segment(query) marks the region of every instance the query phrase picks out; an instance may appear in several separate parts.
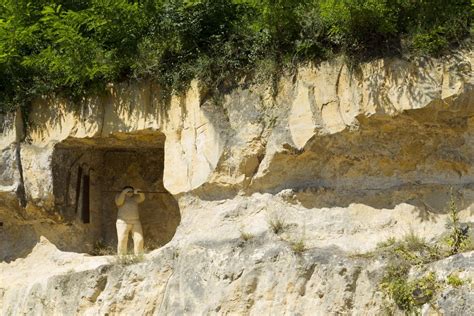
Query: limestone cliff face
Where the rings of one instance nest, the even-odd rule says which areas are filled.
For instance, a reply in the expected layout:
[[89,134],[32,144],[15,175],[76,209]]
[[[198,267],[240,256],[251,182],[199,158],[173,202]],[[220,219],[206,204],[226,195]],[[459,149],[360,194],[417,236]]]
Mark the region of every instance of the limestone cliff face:
[[[15,269],[28,270],[42,252],[51,258],[39,261],[39,267],[53,263],[59,270],[40,277],[0,283],[0,305],[4,314],[28,313],[61,314],[118,314],[130,312],[132,307],[146,314],[322,314],[333,313],[378,314],[384,305],[377,284],[382,263],[350,258],[349,254],[373,250],[379,241],[413,232],[429,240],[439,237],[445,231],[446,207],[451,186],[459,197],[462,222],[473,222],[474,188],[474,99],[473,51],[463,51],[440,59],[420,59],[413,61],[382,59],[350,68],[341,59],[300,68],[296,74],[282,77],[275,91],[264,85],[242,85],[219,97],[219,103],[200,92],[198,83],[193,82],[188,92],[163,105],[160,88],[151,82],[111,85],[109,95],[87,99],[79,108],[63,100],[38,100],[33,106],[27,140],[21,144],[21,160],[29,207],[12,215],[11,207],[0,204],[0,214],[4,214],[3,242],[1,255],[9,260],[26,255],[43,234],[62,250],[89,251],[84,242],[93,243],[110,217],[101,217],[103,222],[93,229],[76,219],[68,222],[60,218],[49,224],[38,223],[36,219],[61,212],[58,201],[76,199],[69,192],[59,199],[57,192],[64,186],[74,188],[74,181],[53,170],[64,161],[73,162],[77,158],[58,155],[58,150],[71,148],[90,164],[99,159],[82,153],[155,146],[163,149],[163,167],[150,166],[148,175],[159,173],[162,178],[155,181],[157,190],[166,190],[168,197],[155,199],[165,211],[176,200],[179,217],[168,218],[175,223],[159,229],[177,232],[166,246],[147,255],[144,262],[130,267],[120,267],[103,258],[60,252],[43,239],[28,258],[0,264],[1,280]],[[9,122],[1,135],[0,195],[6,201],[19,182],[15,144],[19,127]],[[303,239],[308,250],[302,255],[293,254],[289,242]],[[19,242],[20,223],[30,219],[28,243]],[[286,223],[284,232],[277,236],[269,226],[274,218]],[[92,203],[92,217],[104,211],[104,203]],[[117,185],[125,180],[111,175],[108,181]],[[450,260],[473,260],[472,253]],[[250,243],[241,240],[245,233],[252,237]],[[91,179],[104,169],[93,168]],[[443,308],[453,312],[452,305],[440,303]],[[70,304],[59,303],[65,297],[72,300]],[[51,225],[50,233],[44,225]]]
[[[424,59],[410,62],[396,59],[379,60],[351,69],[341,60],[326,62],[316,66],[301,68],[295,76],[281,78],[276,96],[268,86],[241,86],[222,96],[219,105],[199,93],[198,84],[194,82],[186,95],[173,97],[165,106],[160,101],[160,89],[151,83],[123,84],[110,88],[110,96],[88,99],[80,109],[62,100],[45,100],[35,103],[30,117],[29,142],[21,146],[27,191],[31,200],[46,200],[51,192],[51,173],[50,162],[54,144],[69,138],[87,138],[110,137],[119,132],[128,133],[146,130],[156,130],[166,135],[165,148],[164,185],[174,195],[212,186],[239,192],[277,192],[284,188],[319,186],[335,188],[349,187],[362,189],[383,188],[411,183],[468,183],[473,181],[472,160],[472,133],[473,97],[472,52],[463,52],[440,60]],[[14,141],[14,132],[7,127],[1,141],[5,161],[10,161],[8,147]],[[10,169],[4,168],[3,183],[12,178]]]

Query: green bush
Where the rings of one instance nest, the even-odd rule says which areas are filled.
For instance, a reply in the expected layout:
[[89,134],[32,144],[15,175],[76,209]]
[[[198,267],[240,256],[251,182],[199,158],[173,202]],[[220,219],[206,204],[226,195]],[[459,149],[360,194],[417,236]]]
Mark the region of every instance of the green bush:
[[449,255],[453,255],[468,249],[469,241],[468,226],[464,230],[461,224],[459,217],[459,213],[452,190],[451,191],[450,196],[447,227],[450,230],[448,235],[446,236],[445,241],[449,248]]
[[449,42],[443,35],[441,27],[437,27],[439,28],[424,33],[414,34],[412,41],[414,47],[420,51],[429,53],[430,54],[437,54],[448,46]]
[[[169,92],[185,89],[193,78],[197,78],[211,91],[229,87],[243,78],[267,78],[275,81],[284,68],[301,62],[330,58],[333,54],[342,53],[359,58],[379,56],[407,51],[418,54],[440,54],[452,45],[456,45],[469,35],[473,13],[471,1],[466,0],[254,0],[5,0],[0,0],[0,112],[7,112],[19,107],[27,107],[32,99],[43,95],[60,94],[78,99],[87,94],[103,92],[107,83],[131,78],[156,80]],[[265,75],[255,74],[256,70],[263,71]]]
[[[409,280],[408,275],[411,268],[415,266],[421,268],[426,264],[455,254],[470,248],[469,239],[468,226],[462,226],[459,217],[459,212],[455,202],[453,191],[451,190],[450,196],[447,227],[449,230],[448,235],[435,243],[429,244],[423,239],[411,232],[404,236],[400,241],[392,237],[383,242],[378,244],[378,248],[372,255],[378,254],[388,261],[383,277],[380,283],[381,288],[386,295],[391,298],[398,308],[404,311],[408,314],[418,314],[420,306],[431,301],[441,286],[433,272],[427,274],[420,278]],[[457,274],[452,273],[446,277],[446,283],[454,287],[462,286],[464,283]]]
[[328,29],[327,35],[330,43],[351,54],[365,54],[376,55],[382,52],[386,52],[394,46],[397,46],[397,41],[399,34],[399,29],[397,28],[398,10],[399,6],[389,6],[390,1],[370,0],[325,0],[321,2],[321,16]]
[[432,262],[438,260],[444,256],[440,246],[436,243],[431,244],[411,231],[400,240],[397,240],[393,237],[388,238],[386,241],[382,242],[377,245],[378,250],[376,252],[386,257],[391,261],[397,261],[401,260],[410,265],[420,265]]
[[399,308],[405,311],[413,311],[415,303],[412,295],[413,289],[407,280],[409,271],[410,265],[405,262],[397,262],[397,264],[393,263],[386,268],[382,281],[380,285],[382,290],[392,299]]
[[411,314],[418,312],[420,306],[431,301],[434,297],[441,286],[437,280],[435,272],[430,272],[419,278],[412,280],[407,279],[410,268],[410,264],[400,260],[399,262],[393,263],[387,267],[381,283],[381,287],[385,294],[392,299],[399,309]]

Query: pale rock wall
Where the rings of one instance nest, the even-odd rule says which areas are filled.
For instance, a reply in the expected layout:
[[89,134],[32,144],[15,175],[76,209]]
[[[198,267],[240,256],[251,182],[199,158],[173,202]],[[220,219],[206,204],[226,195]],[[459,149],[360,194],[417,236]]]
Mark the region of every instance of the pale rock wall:
[[[276,179],[287,169],[293,172],[285,179],[287,183],[293,181],[300,183],[307,181],[322,180],[319,184],[336,186],[337,169],[347,169],[347,166],[332,166],[326,168],[324,164],[337,164],[327,158],[340,159],[349,156],[362,156],[356,152],[359,147],[369,156],[377,149],[385,156],[398,155],[391,161],[401,165],[403,157],[410,155],[411,165],[422,156],[412,150],[428,145],[424,141],[439,141],[437,136],[423,135],[430,132],[450,134],[456,126],[464,131],[458,134],[461,142],[450,144],[455,152],[462,143],[468,166],[462,172],[466,182],[472,182],[472,109],[473,95],[472,88],[473,78],[471,69],[472,55],[463,61],[456,60],[456,65],[438,63],[428,60],[411,63],[395,60],[380,60],[349,72],[347,66],[324,64],[317,69],[304,69],[298,73],[295,84],[283,81],[281,91],[276,102],[279,109],[291,105],[289,115],[278,115],[279,120],[268,140],[265,155],[252,181],[257,190],[267,190],[285,183]],[[398,168],[395,164],[384,169],[384,162],[380,161],[367,168],[357,170],[361,163],[350,162],[354,168],[349,171],[354,175],[358,173],[363,179],[362,187],[379,186],[378,182],[388,185],[401,185],[393,181],[398,177],[392,173]],[[322,172],[326,169],[333,172],[326,175],[314,172],[315,169]],[[442,114],[453,112],[452,118],[443,119]],[[459,121],[450,125],[445,123],[450,119]],[[400,170],[402,176],[412,170]],[[337,147],[326,155],[330,146]],[[408,179],[404,182],[417,181],[421,179]],[[313,158],[321,162],[317,167]],[[313,164],[316,168],[309,168],[307,163]],[[426,151],[433,151],[437,146],[433,146]],[[360,187],[362,183],[356,183],[354,187]],[[371,180],[372,174],[379,178]],[[429,178],[428,174],[420,177]]]
[[0,154],[0,158],[3,164],[0,167],[0,187],[1,191],[14,192],[17,186],[16,181],[18,178],[15,153],[15,146],[13,144],[3,148]]
[[0,143],[1,156],[0,173],[0,192],[15,192],[18,188],[20,176],[18,171],[17,162],[17,140],[22,136],[21,132],[22,132],[20,117],[18,115],[10,114],[2,117],[3,121],[0,122],[1,126]]
[[[159,107],[150,95],[157,88],[149,84],[133,86],[125,85],[111,88],[111,96],[88,99],[82,109],[77,109],[69,102],[58,100],[42,100],[35,102],[30,118],[32,124],[29,129],[28,142],[22,145],[22,159],[24,166],[27,191],[30,198],[38,202],[50,200],[49,194],[52,190],[51,183],[51,157],[55,144],[68,138],[106,137],[117,132],[131,132],[149,129],[162,131],[166,135],[165,182],[170,191],[175,193],[192,190],[206,181],[216,165],[223,147],[220,133],[207,117],[204,109],[200,108],[196,82],[185,97],[173,97],[170,107],[166,112],[155,110]],[[2,137],[2,143],[6,148],[11,142],[8,133]]]
[[[166,135],[166,149],[164,183],[167,189],[174,194],[192,191],[204,184],[230,187],[238,191],[262,180],[267,188],[272,187],[272,180],[265,176],[270,172],[280,178],[281,172],[272,172],[272,166],[281,154],[292,150],[311,152],[311,140],[341,133],[353,135],[370,116],[382,117],[390,126],[392,117],[431,105],[439,112],[447,111],[460,112],[464,119],[472,116],[472,100],[473,78],[471,66],[473,58],[473,52],[463,52],[439,60],[423,59],[411,62],[397,59],[382,59],[351,69],[341,59],[301,68],[296,75],[282,77],[275,98],[265,86],[238,87],[223,97],[222,104],[217,105],[208,100],[201,100],[198,84],[194,81],[186,95],[176,96],[165,106],[160,103],[161,89],[150,83],[111,86],[109,96],[87,99],[81,108],[74,110],[74,106],[62,100],[44,100],[36,102],[30,117],[32,124],[29,135],[30,142],[22,147],[27,191],[32,200],[46,200],[51,189],[50,158],[54,144],[69,137],[105,137],[116,132],[129,132],[147,129],[159,130]],[[2,149],[10,146],[8,133],[2,137]],[[472,118],[464,129],[472,135]],[[470,167],[465,172],[472,181],[472,171]],[[467,145],[472,144],[472,136],[466,136]],[[436,124],[437,117],[433,115],[430,119]],[[255,190],[265,189],[256,184]],[[285,182],[284,176],[277,182]],[[416,137],[417,130],[410,137]],[[424,113],[430,116],[429,110]]]

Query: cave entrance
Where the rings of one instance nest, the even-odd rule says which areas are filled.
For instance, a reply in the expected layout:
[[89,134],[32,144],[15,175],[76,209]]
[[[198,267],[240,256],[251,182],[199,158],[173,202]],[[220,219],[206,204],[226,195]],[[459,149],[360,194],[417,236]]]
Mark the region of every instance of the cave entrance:
[[55,145],[52,159],[53,189],[55,208],[66,220],[81,227],[85,235],[83,239],[92,246],[101,243],[107,246],[115,247],[117,241],[115,224],[117,215],[117,209],[114,202],[115,195],[119,193],[122,188],[127,185],[142,189],[145,193],[146,199],[140,206],[140,217],[144,233],[146,248],[153,249],[165,244],[172,239],[180,220],[180,214],[177,201],[164,187],[163,182],[164,156],[164,145],[165,137],[163,133],[148,131],[114,134],[109,137],[93,138],[69,138]]

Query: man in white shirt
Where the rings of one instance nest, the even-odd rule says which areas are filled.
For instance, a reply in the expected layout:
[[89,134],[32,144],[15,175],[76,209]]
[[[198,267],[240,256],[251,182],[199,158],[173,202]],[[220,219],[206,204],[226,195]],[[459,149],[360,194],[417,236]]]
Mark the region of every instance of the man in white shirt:
[[144,241],[142,228],[139,216],[138,204],[143,202],[145,199],[145,194],[138,189],[135,189],[131,186],[127,186],[122,189],[122,192],[116,195],[115,202],[118,208],[118,212],[116,225],[118,240],[117,251],[118,255],[127,255],[127,249],[129,233],[132,232],[132,236],[134,244],[134,251],[135,255],[143,254],[143,249]]

